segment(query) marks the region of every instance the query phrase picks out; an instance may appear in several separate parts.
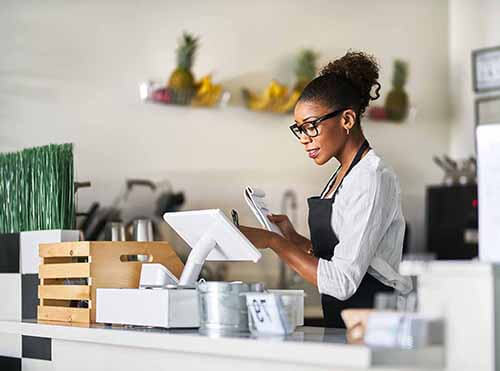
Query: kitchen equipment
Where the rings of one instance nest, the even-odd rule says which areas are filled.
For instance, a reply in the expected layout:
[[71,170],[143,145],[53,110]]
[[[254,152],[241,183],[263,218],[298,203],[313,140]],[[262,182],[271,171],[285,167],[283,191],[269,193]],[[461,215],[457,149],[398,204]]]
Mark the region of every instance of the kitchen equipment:
[[[183,192],[172,192],[172,186],[168,180],[164,180],[157,182],[146,179],[126,179],[124,187],[114,199],[111,205],[106,207],[102,207],[97,203],[93,204],[87,213],[79,213],[78,216],[87,217],[80,224],[80,229],[84,231],[85,240],[91,241],[102,240],[106,238],[106,227],[108,222],[114,222],[123,221],[122,213],[124,209],[129,209],[127,206],[132,192],[139,187],[149,189],[152,193],[156,192],[157,196],[156,207],[145,215],[140,215],[140,217],[149,217],[152,223],[152,233],[153,237],[148,240],[162,240],[154,234],[159,232],[160,228],[157,228],[158,221],[157,217],[161,217],[165,212],[177,211],[184,202],[185,198]],[[124,222],[126,234],[127,238],[131,239],[133,234],[133,223],[139,216],[136,215],[132,218],[127,218]],[[150,232],[146,232],[148,236]]]
[[156,206],[155,215],[161,218],[165,212],[176,212],[181,208],[185,201],[185,197],[183,192],[174,192],[171,183],[167,180],[163,181],[158,183],[159,187],[165,188],[165,190],[159,190],[160,193],[156,201]]
[[[168,243],[162,242],[148,242],[120,241],[118,242],[74,242],[43,244],[39,244],[39,255],[43,260],[39,268],[39,276],[40,280],[39,293],[38,319],[68,322],[82,322],[87,323],[96,321],[96,288],[138,288],[142,263],[138,261],[130,261],[129,257],[140,255],[147,256],[149,262],[160,263],[169,269],[177,278],[181,275],[183,264]],[[84,284],[63,285],[64,279],[85,279]],[[75,308],[69,307],[72,301],[87,301],[87,308]]]
[[153,241],[153,231],[152,224],[151,220],[147,219],[138,219],[133,222],[133,239],[136,241]]
[[81,216],[85,218],[78,224],[78,229],[82,231],[83,235],[83,240],[88,240],[88,239],[90,228],[94,221],[100,206],[101,205],[97,202],[93,202],[89,208],[87,212],[81,213],[77,213],[77,216]]
[[441,260],[458,259],[470,259],[478,256],[478,191],[476,185],[456,185],[448,186],[442,185],[427,187],[426,194],[426,216],[427,238],[427,252],[435,254],[436,258]]
[[123,223],[119,222],[109,222],[106,227],[106,240],[109,241],[124,241],[126,240],[125,235],[125,229]]
[[[214,333],[221,334],[248,331],[248,315],[245,296],[240,294],[250,292],[251,288],[250,285],[242,282],[221,282],[213,281],[211,282],[200,282],[197,286],[199,302],[200,333],[207,334]],[[262,286],[254,286],[255,289],[262,289]]]
[[476,177],[477,167],[476,160],[473,156],[465,159],[454,160],[444,154],[441,158],[437,156],[433,156],[433,160],[445,173],[442,183],[449,186],[454,185],[458,185],[475,184],[477,176]]

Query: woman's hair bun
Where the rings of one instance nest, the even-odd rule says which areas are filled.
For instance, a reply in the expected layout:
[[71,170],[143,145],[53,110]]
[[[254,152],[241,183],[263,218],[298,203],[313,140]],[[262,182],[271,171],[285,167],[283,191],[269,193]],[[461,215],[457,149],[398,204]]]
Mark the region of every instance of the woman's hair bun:
[[[380,84],[378,83],[379,73],[379,67],[377,62],[374,57],[365,53],[357,51],[348,51],[343,57],[327,64],[320,72],[320,76],[333,76],[337,79],[344,79],[351,83],[360,93],[362,106],[366,107],[370,100],[374,100],[380,97]],[[373,86],[375,90],[373,97],[371,94]]]
[[319,76],[310,82],[303,90],[299,99],[301,101],[317,101],[331,108],[340,109],[348,107],[356,110],[357,116],[357,121],[359,122],[370,102],[380,97],[379,70],[378,64],[373,56],[357,51],[348,51],[344,56],[334,61],[327,64],[320,72]]

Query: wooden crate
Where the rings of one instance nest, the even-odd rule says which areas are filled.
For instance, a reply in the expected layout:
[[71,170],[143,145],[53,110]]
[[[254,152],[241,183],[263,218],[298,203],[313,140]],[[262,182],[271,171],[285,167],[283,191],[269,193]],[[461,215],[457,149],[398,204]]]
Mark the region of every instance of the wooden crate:
[[[38,320],[84,323],[94,323],[96,319],[96,288],[138,288],[142,261],[130,261],[129,256],[141,255],[150,263],[160,263],[167,267],[178,279],[183,269],[183,263],[167,242],[142,242],[128,241],[126,242],[74,242],[39,244],[39,254],[42,259],[39,269],[40,284],[38,288],[38,295],[40,302],[38,308]],[[81,284],[66,284],[68,279],[87,279]],[[88,302],[88,308],[74,307],[77,303],[83,301]]]

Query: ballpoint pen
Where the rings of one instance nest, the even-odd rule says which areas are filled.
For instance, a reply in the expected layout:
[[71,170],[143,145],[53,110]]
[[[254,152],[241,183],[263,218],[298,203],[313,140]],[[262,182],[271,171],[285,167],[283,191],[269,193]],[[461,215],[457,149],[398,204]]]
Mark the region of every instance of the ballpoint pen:
[[233,209],[232,208],[231,213],[232,218],[234,225],[235,223],[235,226],[239,228],[239,219],[237,210]]

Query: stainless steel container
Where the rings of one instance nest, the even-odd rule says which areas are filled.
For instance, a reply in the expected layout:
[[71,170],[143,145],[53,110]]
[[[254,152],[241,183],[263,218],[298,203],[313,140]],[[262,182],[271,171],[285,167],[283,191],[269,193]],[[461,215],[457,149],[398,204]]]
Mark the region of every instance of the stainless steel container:
[[248,314],[245,296],[240,294],[247,292],[258,291],[263,291],[263,284],[248,284],[241,282],[221,282],[213,281],[211,282],[200,282],[197,286],[199,299],[200,333],[207,334],[222,334],[249,331],[248,324]]
[[105,233],[105,237],[107,241],[124,241],[126,240],[125,233],[125,229],[123,223],[119,222],[109,222],[106,226]]
[[133,239],[136,241],[153,241],[153,234],[152,221],[148,219],[138,219],[133,221]]

